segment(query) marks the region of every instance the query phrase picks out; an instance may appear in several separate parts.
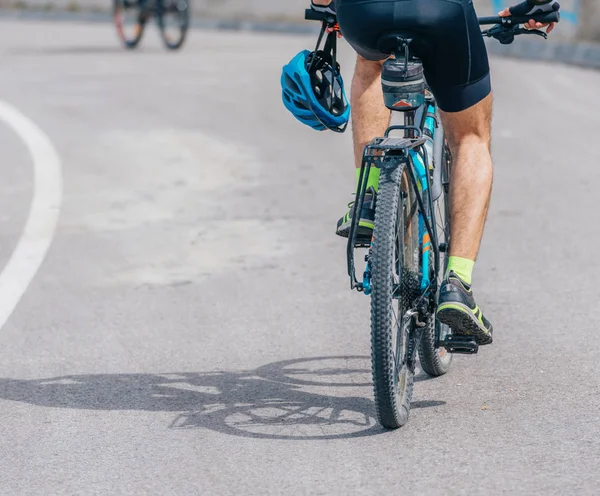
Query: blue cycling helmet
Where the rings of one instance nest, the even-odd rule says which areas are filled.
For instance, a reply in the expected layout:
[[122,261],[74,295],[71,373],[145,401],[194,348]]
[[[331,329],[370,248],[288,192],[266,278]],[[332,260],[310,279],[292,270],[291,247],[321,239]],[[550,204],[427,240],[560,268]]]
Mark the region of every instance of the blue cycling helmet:
[[301,122],[319,131],[328,129],[338,132],[345,132],[350,116],[350,107],[344,91],[343,81],[339,71],[339,63],[334,69],[331,55],[323,51],[311,52],[304,50],[295,56],[283,69],[281,80],[283,102],[286,108]]

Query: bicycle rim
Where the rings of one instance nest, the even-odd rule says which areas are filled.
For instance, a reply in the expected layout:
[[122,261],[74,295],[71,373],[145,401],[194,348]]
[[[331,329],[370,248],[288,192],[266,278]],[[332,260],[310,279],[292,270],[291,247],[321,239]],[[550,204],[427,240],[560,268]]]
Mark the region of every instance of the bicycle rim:
[[126,48],[133,49],[138,45],[143,35],[146,20],[140,6],[139,0],[114,0],[113,7],[113,21],[118,35],[122,43]]
[[[419,348],[419,356],[422,369],[429,375],[435,377],[440,376],[448,372],[452,361],[452,355],[444,348],[435,348],[436,336],[444,337],[449,331],[448,326],[440,323],[437,319],[431,319],[430,324],[423,332]],[[442,187],[442,192],[440,196],[433,204],[435,222],[439,246],[445,246],[445,250],[440,253],[440,270],[437,281],[439,289],[443,280],[448,261],[450,242],[450,212],[448,180],[449,176],[450,156],[446,149],[441,166],[446,168],[442,174],[442,178],[446,180]]]
[[414,375],[408,364],[415,332],[413,318],[408,314],[418,280],[415,265],[418,261],[418,227],[418,223],[413,221],[415,216],[407,178],[401,165],[394,170],[382,170],[380,179],[376,210],[373,243],[369,259],[372,274],[371,321],[372,370],[375,401],[379,421],[384,428],[393,429],[401,427],[408,419],[412,394]]
[[162,5],[159,17],[159,25],[161,36],[166,47],[172,50],[179,49],[183,44],[185,40],[189,26],[189,0],[162,0]]

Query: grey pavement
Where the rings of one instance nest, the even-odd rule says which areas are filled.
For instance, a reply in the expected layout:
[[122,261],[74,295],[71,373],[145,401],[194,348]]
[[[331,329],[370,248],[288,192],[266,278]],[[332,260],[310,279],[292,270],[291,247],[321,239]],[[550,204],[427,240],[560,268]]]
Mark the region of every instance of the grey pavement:
[[[48,134],[62,159],[64,194],[59,224],[48,257],[0,334],[0,489],[1,495],[280,495],[284,494],[523,495],[598,495],[600,444],[600,350],[597,282],[600,278],[598,204],[600,147],[597,136],[600,73],[569,67],[494,58],[495,112],[494,129],[495,189],[488,225],[474,280],[478,299],[496,328],[496,343],[473,357],[457,357],[449,374],[436,380],[418,376],[410,422],[397,432],[385,432],[375,424],[369,368],[369,298],[348,291],[343,242],[332,233],[354,187],[350,136],[315,132],[294,121],[279,102],[279,68],[300,49],[312,46],[313,38],[194,31],[180,54],[163,51],[153,26],[138,53],[122,51],[110,24],[0,22],[0,99],[15,106]],[[19,136],[0,123],[0,171],[4,188],[0,200],[0,263],[5,265],[20,235],[32,197],[32,161]],[[352,55],[346,46],[341,59],[347,82],[351,79]]]

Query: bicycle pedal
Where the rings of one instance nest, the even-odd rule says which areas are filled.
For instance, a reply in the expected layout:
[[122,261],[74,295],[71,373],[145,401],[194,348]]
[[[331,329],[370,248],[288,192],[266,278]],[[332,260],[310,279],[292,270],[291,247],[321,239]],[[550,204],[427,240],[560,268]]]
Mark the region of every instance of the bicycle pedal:
[[355,248],[370,248],[371,244],[371,237],[361,237],[357,236],[354,245]]
[[449,353],[458,354],[478,354],[479,346],[476,341],[472,337],[466,336],[460,336],[448,335],[445,340],[439,343],[440,347],[444,347]]

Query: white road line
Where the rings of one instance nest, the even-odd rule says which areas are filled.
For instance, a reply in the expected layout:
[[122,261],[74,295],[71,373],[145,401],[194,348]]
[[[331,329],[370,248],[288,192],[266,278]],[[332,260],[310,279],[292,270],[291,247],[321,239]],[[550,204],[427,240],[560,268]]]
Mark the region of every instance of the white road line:
[[[18,243],[8,262],[0,274],[0,328],[4,326],[39,269],[52,242],[59,215],[62,198],[62,174],[59,156],[46,134],[29,119],[9,104],[0,101],[0,119],[13,129],[25,143],[32,157],[33,163],[33,196],[28,218]],[[3,189],[0,184],[0,195]]]

